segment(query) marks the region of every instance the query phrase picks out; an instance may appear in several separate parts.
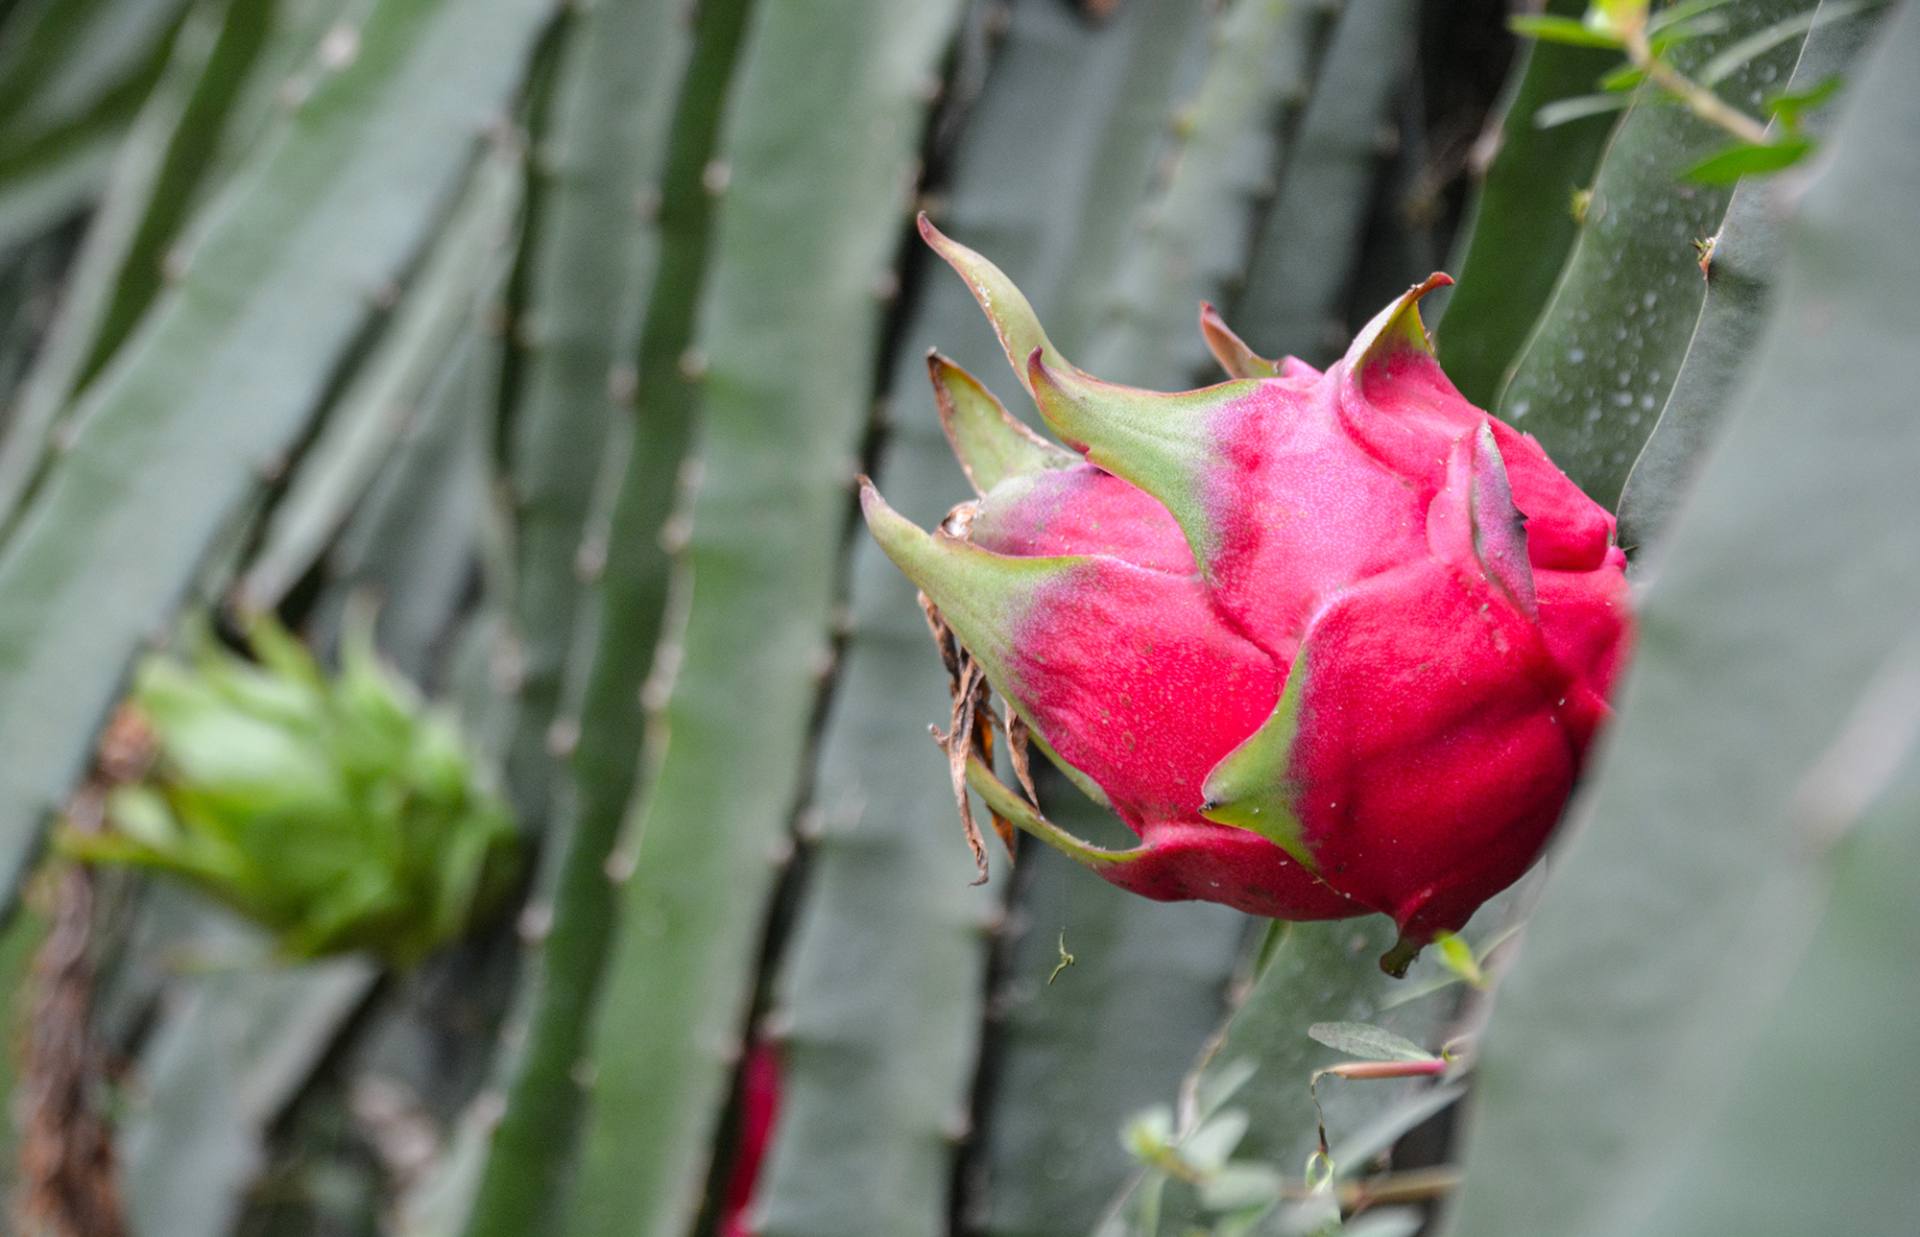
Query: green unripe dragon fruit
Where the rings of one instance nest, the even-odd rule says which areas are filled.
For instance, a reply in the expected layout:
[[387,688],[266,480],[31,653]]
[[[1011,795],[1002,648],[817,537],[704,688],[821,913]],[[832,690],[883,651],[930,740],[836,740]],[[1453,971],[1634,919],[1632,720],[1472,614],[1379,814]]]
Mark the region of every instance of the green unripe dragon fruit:
[[[1071,451],[1022,426],[973,378],[938,356],[930,364],[947,432],[977,493],[930,533],[911,525],[863,482],[866,522],[888,555],[919,587],[955,686],[954,722],[944,738],[982,871],[964,788],[980,793],[1005,837],[1016,824],[1067,852],[1117,885],[1155,899],[1203,899],[1286,920],[1389,914],[1402,938],[1382,964],[1398,973],[1436,933],[1455,930],[1534,861],[1565,804],[1625,656],[1631,621],[1613,518],[1556,468],[1536,442],[1467,403],[1442,373],[1416,310],[1421,295],[1450,281],[1437,274],[1383,309],[1324,374],[1297,360],[1262,360],[1204,306],[1201,330],[1232,381],[1171,395],[1104,383],[1069,364],[1047,339],[1024,296],[994,265],[922,222],[922,233],[972,288],[1042,418]],[[1082,788],[1111,807],[1141,840],[1129,850],[1100,849],[1067,834],[1038,814],[1023,759],[1029,736]],[[989,688],[1009,702],[1005,727],[1024,795],[992,773]]]
[[127,709],[151,736],[152,756],[144,776],[109,791],[100,833],[65,832],[62,848],[86,861],[149,867],[182,878],[272,933],[281,954],[295,959],[364,948],[398,964],[409,963],[461,933],[508,889],[517,869],[517,834],[510,816],[451,721],[427,709],[409,684],[380,664],[372,650],[370,617],[347,625],[340,674],[328,677],[301,644],[270,618],[253,619],[247,635],[258,662],[235,655],[206,636],[191,662],[155,655],[139,666]]

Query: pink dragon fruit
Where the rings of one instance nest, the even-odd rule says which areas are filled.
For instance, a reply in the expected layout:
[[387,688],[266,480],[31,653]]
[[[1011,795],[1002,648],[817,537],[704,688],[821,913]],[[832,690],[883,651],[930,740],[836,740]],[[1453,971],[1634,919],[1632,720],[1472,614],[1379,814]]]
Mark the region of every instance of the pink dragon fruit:
[[781,1063],[774,1045],[764,1040],[754,1043],[742,1067],[740,1085],[740,1111],[733,1158],[726,1180],[715,1237],[753,1237],[756,1230],[750,1219],[751,1207],[777,1122],[781,1101]]
[[[958,506],[932,534],[905,521],[863,481],[862,506],[876,540],[918,587],[953,680],[956,710],[944,741],[983,878],[985,855],[968,809],[967,786],[983,797],[1005,839],[1015,824],[1065,851],[1118,886],[1158,900],[1203,899],[1282,919],[1325,919],[1382,911],[1398,923],[1401,939],[1381,964],[1397,975],[1436,933],[1455,930],[1534,861],[1565,803],[1629,642],[1627,591],[1612,518],[1553,465],[1536,442],[1467,403],[1439,368],[1416,310],[1420,296],[1451,281],[1438,273],[1385,308],[1325,374],[1297,360],[1264,361],[1203,306],[1200,327],[1232,382],[1169,395],[1103,383],[1068,364],[1046,338],[1025,298],[994,265],[921,221],[922,235],[967,280],[1043,419],[1073,450],[1049,443],[1010,416],[974,378],[936,355],[929,363],[948,436],[981,499]],[[1062,831],[1037,812],[1023,754],[1029,735],[1085,791],[1112,808],[1141,840],[1129,850],[1100,849]],[[989,686],[1009,702],[1004,724],[1023,796],[993,775]]]

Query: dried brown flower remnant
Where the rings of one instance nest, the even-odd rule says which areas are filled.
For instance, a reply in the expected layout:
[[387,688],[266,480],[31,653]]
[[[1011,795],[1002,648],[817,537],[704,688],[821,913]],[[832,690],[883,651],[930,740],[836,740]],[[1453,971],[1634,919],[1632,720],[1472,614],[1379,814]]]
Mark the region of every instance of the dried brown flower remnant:
[[95,972],[89,946],[93,908],[93,875],[80,865],[66,864],[52,877],[53,924],[31,968],[34,999],[17,1097],[23,1129],[15,1220],[19,1231],[32,1237],[123,1237],[128,1231],[122,1211],[111,1130],[101,1111],[100,1092],[106,1074],[104,1055],[92,1036],[90,1020]]

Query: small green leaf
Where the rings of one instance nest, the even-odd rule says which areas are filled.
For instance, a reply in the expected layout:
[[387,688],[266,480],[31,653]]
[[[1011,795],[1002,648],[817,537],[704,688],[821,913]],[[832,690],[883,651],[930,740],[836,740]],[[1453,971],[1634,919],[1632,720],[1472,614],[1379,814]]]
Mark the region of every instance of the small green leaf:
[[1547,129],[1589,117],[1624,110],[1631,104],[1633,96],[1628,93],[1615,92],[1590,94],[1559,100],[1541,107],[1535,112],[1534,123],[1537,128]]
[[1456,934],[1443,932],[1436,937],[1435,943],[1438,948],[1438,957],[1443,966],[1476,989],[1484,989],[1487,985],[1486,977],[1467,942]]
[[1765,174],[1780,171],[1801,161],[1814,149],[1813,140],[1803,137],[1791,137],[1770,143],[1741,143],[1730,146],[1693,165],[1686,173],[1687,178],[1697,183],[1713,185],[1731,184],[1744,176]]
[[1380,1061],[1434,1061],[1437,1057],[1404,1037],[1380,1027],[1361,1022],[1326,1022],[1310,1025],[1307,1033],[1314,1040],[1326,1046],[1362,1059]]
[[1842,77],[1835,73],[1810,88],[1799,90],[1784,90],[1768,95],[1762,107],[1768,116],[1791,128],[1796,127],[1804,116],[1821,106],[1837,92],[1843,83]]
[[1517,35],[1546,42],[1598,48],[1622,48],[1622,40],[1610,31],[1594,29],[1577,19],[1547,15],[1522,15],[1509,18],[1508,28]]
[[1630,63],[1623,63],[1602,77],[1597,84],[1604,90],[1610,92],[1618,92],[1629,91],[1639,86],[1647,77],[1644,69]]

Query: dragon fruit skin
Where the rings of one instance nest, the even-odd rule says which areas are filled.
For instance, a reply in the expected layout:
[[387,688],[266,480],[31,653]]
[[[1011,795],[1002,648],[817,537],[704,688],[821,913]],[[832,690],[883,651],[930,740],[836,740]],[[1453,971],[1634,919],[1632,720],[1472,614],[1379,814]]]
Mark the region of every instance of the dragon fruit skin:
[[740,1083],[740,1108],[733,1152],[717,1219],[716,1237],[752,1237],[756,1230],[751,1220],[751,1209],[777,1123],[782,1097],[782,1066],[776,1047],[763,1039],[754,1043],[742,1065]]
[[977,751],[965,774],[996,814],[1061,846],[1118,885],[1156,899],[1209,899],[1265,916],[1309,920],[1383,911],[1400,925],[1402,942],[1382,963],[1397,971],[1437,932],[1453,930],[1533,862],[1565,804],[1629,641],[1627,590],[1612,518],[1557,469],[1535,442],[1464,401],[1434,359],[1416,308],[1421,295],[1449,281],[1438,274],[1386,307],[1325,374],[1299,362],[1259,359],[1205,308],[1201,328],[1233,381],[1170,395],[1102,383],[1064,361],[1004,273],[922,221],[923,234],[973,288],[1045,422],[1073,451],[1040,440],[951,362],[931,362],[945,425],[980,500],[959,506],[933,534],[914,528],[863,485],[863,508],[874,535],[1045,749],[1139,835],[1138,847],[1108,852],[1068,838],[995,780]]

